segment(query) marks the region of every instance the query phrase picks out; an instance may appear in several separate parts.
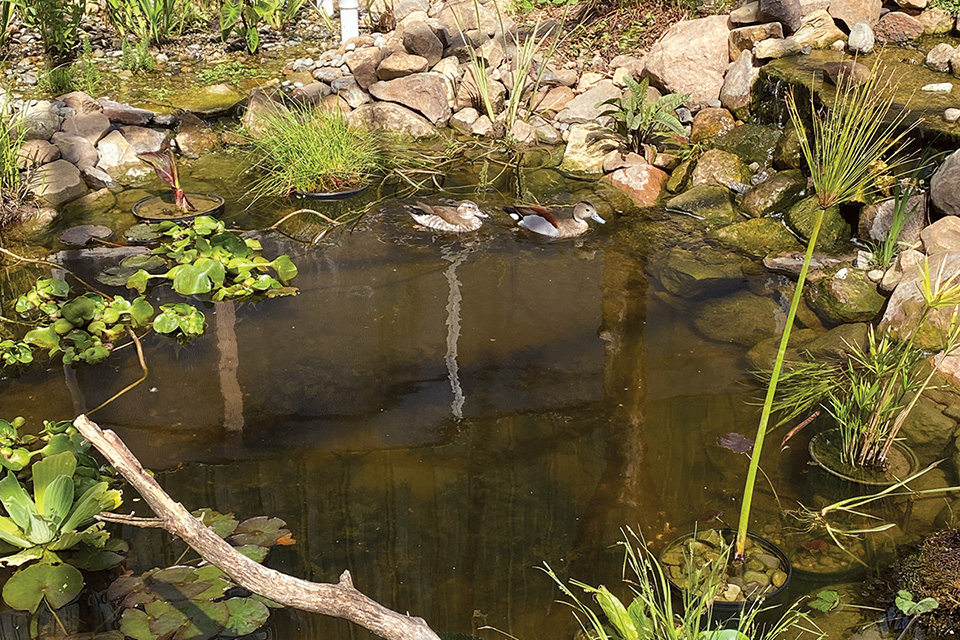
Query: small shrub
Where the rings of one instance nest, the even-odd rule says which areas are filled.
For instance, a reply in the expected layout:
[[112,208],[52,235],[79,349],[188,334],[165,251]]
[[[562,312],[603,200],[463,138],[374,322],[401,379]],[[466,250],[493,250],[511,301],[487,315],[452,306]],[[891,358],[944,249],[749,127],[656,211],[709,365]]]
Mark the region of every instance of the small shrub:
[[105,5],[108,20],[121,35],[133,34],[140,40],[147,43],[159,44],[174,31],[178,23],[178,4],[176,0],[106,0]]
[[121,45],[121,51],[120,68],[134,72],[141,71],[156,71],[156,66],[155,61],[149,50],[149,43],[145,40],[141,40],[135,45],[128,40],[124,39]]
[[673,112],[690,96],[683,94],[668,94],[655,101],[647,100],[649,81],[646,77],[639,82],[626,78],[629,91],[625,96],[610,99],[597,105],[597,107],[607,105],[608,109],[604,112],[615,120],[617,133],[627,141],[629,149],[640,154],[642,146],[655,134],[671,133],[681,137],[686,135],[685,129]]
[[85,0],[13,0],[25,25],[40,33],[47,60],[48,67],[57,67],[74,59],[79,41],[80,23],[85,11]]

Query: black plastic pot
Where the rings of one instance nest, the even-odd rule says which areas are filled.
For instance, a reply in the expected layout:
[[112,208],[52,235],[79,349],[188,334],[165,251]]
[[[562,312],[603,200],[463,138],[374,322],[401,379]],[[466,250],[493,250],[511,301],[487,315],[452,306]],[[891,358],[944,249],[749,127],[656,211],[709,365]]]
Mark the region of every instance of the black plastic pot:
[[888,470],[853,467],[840,461],[840,452],[842,448],[841,434],[839,428],[817,433],[811,438],[808,448],[812,460],[826,472],[844,481],[860,485],[872,489],[878,490],[891,486],[908,477],[919,469],[919,460],[910,448],[898,441],[894,442],[888,455]]
[[137,218],[146,222],[157,222],[170,221],[179,222],[188,221],[202,215],[217,216],[223,213],[225,202],[223,198],[213,194],[191,193],[184,194],[197,209],[185,213],[179,210],[175,205],[172,193],[166,193],[162,195],[149,196],[140,200],[133,205],[132,212]]
[[[765,610],[773,611],[785,602],[786,592],[793,576],[793,569],[789,559],[775,544],[760,536],[748,533],[748,537],[752,542],[761,546],[765,551],[774,556],[780,561],[781,570],[786,573],[786,578],[782,584],[766,594],[761,601]],[[729,602],[714,601],[711,618],[713,622],[723,622],[739,616],[747,606],[753,606],[759,603],[755,600],[748,599],[743,601]],[[696,535],[703,534],[704,530],[699,530],[682,535],[667,544],[661,552],[658,559],[663,567],[663,555],[673,548]],[[732,542],[736,535],[736,531],[732,529],[717,529],[725,541]],[[682,595],[682,590],[667,574],[671,589],[678,599]]]
[[297,196],[304,199],[320,201],[333,201],[346,199],[362,194],[368,187],[368,185],[363,185],[353,189],[336,192],[298,192]]

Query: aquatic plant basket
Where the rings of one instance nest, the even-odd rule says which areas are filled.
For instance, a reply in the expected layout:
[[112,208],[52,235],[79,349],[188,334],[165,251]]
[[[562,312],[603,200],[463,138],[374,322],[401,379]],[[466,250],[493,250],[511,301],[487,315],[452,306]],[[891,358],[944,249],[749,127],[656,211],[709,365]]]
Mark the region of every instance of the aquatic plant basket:
[[808,448],[812,460],[822,469],[829,474],[844,481],[871,489],[880,489],[891,486],[915,473],[919,467],[919,462],[915,453],[909,447],[896,440],[888,453],[887,468],[881,469],[856,467],[842,462],[840,458],[842,445],[840,429],[832,429],[815,434],[811,439]]
[[365,184],[355,188],[336,192],[297,192],[295,196],[305,199],[319,201],[330,201],[343,200],[351,198],[361,194],[366,191],[369,185]]
[[[781,605],[786,604],[786,593],[793,576],[792,564],[786,554],[774,543],[758,535],[748,533],[749,540],[758,545],[765,551],[779,560],[781,569],[787,575],[783,584],[764,595],[759,603],[754,599],[731,602],[714,601],[711,616],[712,622],[725,622],[740,615],[746,607],[760,605],[764,608],[760,618],[776,618]],[[662,558],[667,552],[708,529],[685,533],[670,541],[663,549],[658,557],[658,561],[665,570],[675,601],[679,602],[682,597],[683,589],[671,579]],[[736,531],[728,528],[716,530],[727,543],[732,542],[736,536]]]
[[177,222],[188,221],[202,215],[213,216],[218,216],[223,213],[225,204],[224,198],[213,194],[191,193],[184,194],[197,209],[185,213],[179,210],[175,205],[172,193],[166,193],[146,197],[133,204],[132,211],[137,218],[146,222],[155,222],[172,221]]

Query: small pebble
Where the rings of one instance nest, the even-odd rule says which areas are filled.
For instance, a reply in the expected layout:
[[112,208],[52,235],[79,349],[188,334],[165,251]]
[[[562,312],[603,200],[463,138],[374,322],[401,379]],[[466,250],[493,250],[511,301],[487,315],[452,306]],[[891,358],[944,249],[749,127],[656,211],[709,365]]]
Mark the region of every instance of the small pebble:
[[880,269],[873,269],[867,272],[867,277],[871,282],[878,283],[882,280],[884,275],[884,271]]
[[952,91],[952,83],[936,83],[922,86],[921,89],[922,91],[931,92],[937,92],[948,93]]
[[960,109],[954,108],[949,108],[944,111],[943,117],[946,122],[952,123],[960,120]]

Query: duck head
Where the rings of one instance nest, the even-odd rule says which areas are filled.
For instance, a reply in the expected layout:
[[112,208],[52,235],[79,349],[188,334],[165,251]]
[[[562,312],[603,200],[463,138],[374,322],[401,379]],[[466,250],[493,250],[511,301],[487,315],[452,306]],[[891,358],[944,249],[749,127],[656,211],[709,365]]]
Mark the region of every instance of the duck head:
[[489,216],[480,210],[479,206],[474,201],[464,200],[459,205],[456,210],[459,217],[468,221],[476,217],[481,218],[486,218]]
[[593,204],[587,201],[579,201],[574,208],[574,216],[577,220],[581,220],[591,219],[601,224],[605,224],[605,220],[599,216]]

